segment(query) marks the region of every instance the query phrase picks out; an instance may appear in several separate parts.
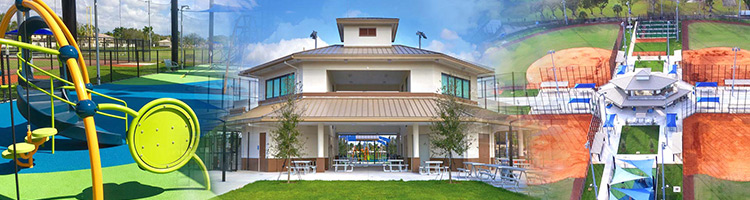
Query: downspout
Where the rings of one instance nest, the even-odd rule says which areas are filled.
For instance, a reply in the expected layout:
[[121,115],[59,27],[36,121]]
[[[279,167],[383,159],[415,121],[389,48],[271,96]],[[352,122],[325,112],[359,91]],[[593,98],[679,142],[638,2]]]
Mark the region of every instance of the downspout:
[[295,69],[295,83],[297,83],[300,79],[299,68],[290,64],[286,61],[283,62],[283,63],[288,66],[294,69]]

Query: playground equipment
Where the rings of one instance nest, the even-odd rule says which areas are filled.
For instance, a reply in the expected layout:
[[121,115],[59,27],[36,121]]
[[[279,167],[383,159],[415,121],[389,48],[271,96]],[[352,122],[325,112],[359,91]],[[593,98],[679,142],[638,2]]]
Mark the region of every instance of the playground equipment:
[[[21,64],[17,73],[19,85],[15,88],[18,94],[18,108],[28,121],[39,127],[48,127],[31,131],[31,124],[27,125],[27,133],[26,142],[15,143],[2,153],[3,158],[14,159],[18,166],[33,168],[33,155],[50,137],[59,134],[74,139],[87,141],[91,166],[93,199],[103,199],[103,187],[99,144],[118,145],[122,143],[121,134],[97,130],[94,120],[96,114],[124,120],[127,132],[126,140],[132,157],[141,169],[155,173],[168,173],[177,170],[194,159],[202,169],[206,186],[210,191],[210,181],[204,164],[195,153],[199,142],[200,125],[194,111],[185,103],[177,99],[165,98],[154,100],[148,103],[138,111],[128,108],[125,101],[93,91],[93,86],[89,81],[87,70],[78,45],[59,17],[41,0],[16,0],[14,5],[10,7],[0,23],[0,44],[19,48],[18,59]],[[57,55],[63,69],[59,77],[36,66],[31,61],[31,51]],[[43,28],[50,28],[60,49],[56,50],[34,45],[28,43],[31,33]],[[25,19],[19,26],[19,41],[4,39],[11,17],[18,11],[22,12]],[[92,99],[93,94],[119,103],[102,103],[97,105]],[[33,69],[50,77],[50,80],[41,80],[33,78]],[[126,113],[122,116],[100,112],[104,110],[116,111]],[[40,17],[30,17],[29,10],[34,10]],[[127,119],[130,114],[135,119],[128,125]],[[72,99],[67,96],[75,95],[78,99]],[[8,85],[1,88],[15,87]]]

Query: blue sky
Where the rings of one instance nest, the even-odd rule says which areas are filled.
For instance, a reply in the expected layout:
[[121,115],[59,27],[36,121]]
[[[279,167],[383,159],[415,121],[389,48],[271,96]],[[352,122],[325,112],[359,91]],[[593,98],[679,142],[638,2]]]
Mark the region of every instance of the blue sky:
[[252,16],[252,26],[256,30],[246,37],[250,43],[250,53],[246,56],[252,64],[259,64],[297,51],[313,48],[313,41],[308,36],[313,30],[317,31],[320,38],[319,46],[340,43],[335,19],[342,17],[391,17],[400,18],[400,22],[395,43],[418,47],[418,39],[415,34],[417,30],[425,32],[428,38],[422,42],[423,47],[452,55],[473,62],[479,62],[483,51],[481,47],[486,37],[477,36],[476,32],[480,32],[487,22],[500,16],[497,12],[499,5],[498,1],[486,0],[477,0],[455,1],[441,0],[437,1],[417,0],[348,1],[340,0],[306,1],[258,0],[250,12],[246,13]]

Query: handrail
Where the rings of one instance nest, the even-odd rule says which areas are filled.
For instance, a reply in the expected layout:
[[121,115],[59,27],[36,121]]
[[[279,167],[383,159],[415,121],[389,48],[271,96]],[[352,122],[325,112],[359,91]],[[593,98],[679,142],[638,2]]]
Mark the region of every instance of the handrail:
[[14,46],[31,50],[38,51],[44,53],[55,55],[59,55],[60,54],[58,50],[56,50],[44,47],[38,46],[28,43],[8,39],[0,38],[0,44],[5,44],[7,45]]
[[[42,69],[29,62],[22,58],[21,52],[17,52],[17,58],[21,61],[27,64],[33,68],[55,79],[63,82],[69,85],[74,84]],[[33,83],[27,83],[35,89],[55,98],[71,105],[76,105],[70,101],[61,98],[40,88]],[[90,93],[115,101],[122,103],[127,108],[127,103],[123,100],[119,99],[94,91],[90,89],[86,88],[85,90]],[[126,111],[124,116],[119,116],[107,113],[97,111],[97,115],[98,114],[105,116],[124,120],[126,129],[127,129],[128,125],[128,114]],[[28,82],[26,78],[22,76],[23,68],[21,67],[17,72],[17,76],[25,81],[23,82]],[[61,86],[62,89],[70,90],[74,90],[76,88],[73,86]],[[0,40],[0,43],[4,42]],[[28,44],[27,42],[23,44]]]

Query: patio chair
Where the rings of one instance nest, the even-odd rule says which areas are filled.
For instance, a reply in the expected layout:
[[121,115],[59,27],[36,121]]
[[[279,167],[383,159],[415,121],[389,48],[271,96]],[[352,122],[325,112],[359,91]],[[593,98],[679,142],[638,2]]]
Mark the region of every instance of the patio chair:
[[463,177],[467,179],[468,179],[470,174],[471,174],[471,170],[469,169],[461,168],[457,168],[458,172],[458,175],[457,176],[461,177],[462,172],[464,175]]
[[169,59],[164,59],[165,66],[166,68],[171,70],[172,71],[176,71],[176,69],[181,68],[179,69],[183,68],[182,64],[181,64],[174,62],[173,62]]

